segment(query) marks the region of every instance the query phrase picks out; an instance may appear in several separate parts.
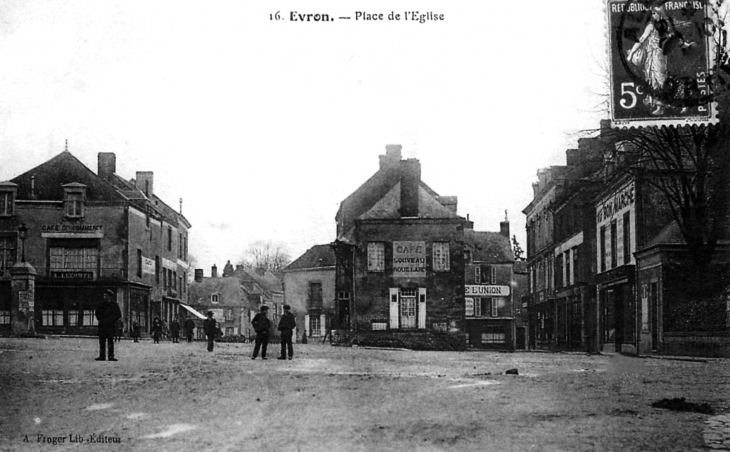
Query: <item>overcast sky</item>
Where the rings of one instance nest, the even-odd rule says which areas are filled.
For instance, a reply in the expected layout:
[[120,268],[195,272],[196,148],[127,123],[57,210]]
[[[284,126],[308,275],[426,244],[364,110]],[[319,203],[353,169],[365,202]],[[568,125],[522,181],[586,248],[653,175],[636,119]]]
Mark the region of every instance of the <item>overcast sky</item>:
[[[565,149],[576,146],[579,130],[594,129],[606,115],[601,106],[605,89],[606,30],[602,0],[452,2],[442,1],[178,1],[50,1],[4,0],[0,3],[0,181],[8,180],[62,152],[67,138],[70,152],[96,172],[98,152],[116,152],[118,175],[130,179],[139,171],[154,171],[156,194],[175,209],[183,197],[183,213],[192,224],[190,251],[207,276],[211,265],[239,261],[249,241],[272,240],[286,244],[295,258],[313,245],[331,242],[335,237],[335,216],[340,202],[378,170],[378,158],[388,144],[402,144],[404,156],[420,159],[423,180],[441,195],[458,195],[458,214],[471,217],[477,230],[497,231],[507,209],[512,231],[525,249],[523,208],[530,202],[538,168],[565,163]],[[443,13],[444,21],[420,23],[402,20],[404,11]],[[334,22],[290,22],[289,12],[330,14]],[[401,14],[401,21],[354,21],[357,10],[387,16],[391,11]],[[278,10],[286,20],[269,20]]]

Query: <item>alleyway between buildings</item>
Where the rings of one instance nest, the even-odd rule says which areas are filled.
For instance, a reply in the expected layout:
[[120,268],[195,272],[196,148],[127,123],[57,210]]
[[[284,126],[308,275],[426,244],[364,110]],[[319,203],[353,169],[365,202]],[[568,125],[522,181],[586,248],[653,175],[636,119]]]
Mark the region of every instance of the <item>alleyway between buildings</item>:
[[[0,451],[74,450],[103,451],[385,451],[389,450],[434,451],[673,451],[730,450],[730,360],[710,359],[701,360],[641,358],[613,355],[470,352],[415,352],[296,344],[294,361],[276,361],[278,344],[271,344],[267,361],[250,359],[251,344],[217,344],[214,353],[207,353],[204,342],[178,344],[122,341],[117,350],[118,362],[94,362],[98,345],[95,339],[71,338],[25,339],[1,338],[0,343]],[[687,402],[710,405],[713,414],[678,411],[652,407],[655,401],[685,397]],[[516,368],[518,375],[505,373]]]

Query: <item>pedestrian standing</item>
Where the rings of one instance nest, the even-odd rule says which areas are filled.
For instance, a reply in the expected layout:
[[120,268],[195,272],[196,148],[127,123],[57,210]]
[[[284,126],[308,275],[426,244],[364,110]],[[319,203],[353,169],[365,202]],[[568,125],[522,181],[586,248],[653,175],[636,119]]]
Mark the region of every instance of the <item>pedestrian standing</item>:
[[195,322],[190,318],[189,318],[185,320],[184,326],[185,332],[188,344],[189,343],[191,343],[193,338],[193,334],[195,327]]
[[214,346],[214,342],[217,331],[216,322],[213,318],[213,312],[208,310],[207,314],[208,318],[204,322],[204,332],[207,337],[207,350],[212,353]]
[[132,336],[134,340],[135,343],[138,343],[139,341],[141,331],[139,323],[136,321],[134,321],[132,327]]
[[[117,361],[114,352],[114,336],[116,328],[116,323],[121,317],[121,311],[116,301],[116,294],[111,290],[108,289],[104,291],[102,302],[96,310],[95,315],[98,322],[99,352],[99,357],[96,358],[97,361],[103,361],[107,359],[107,355],[109,361]],[[107,353],[107,346],[108,348],[108,356]]]
[[177,318],[175,318],[170,325],[170,331],[173,343],[179,343],[180,324]]
[[287,359],[287,350],[288,352],[288,358],[290,361],[293,357],[293,342],[292,344],[293,331],[296,326],[296,321],[295,316],[291,313],[289,305],[283,305],[284,312],[278,326],[281,337],[281,353],[278,359],[283,360]]
[[155,317],[152,324],[153,343],[157,344],[160,342],[160,338],[162,331],[162,325],[161,321],[159,317]]
[[120,317],[120,319],[116,321],[115,332],[115,338],[114,338],[116,342],[120,342],[121,338],[123,334],[123,322]]
[[256,334],[255,345],[252,357],[254,361],[257,357],[260,349],[262,360],[267,360],[266,355],[269,338],[269,332],[271,325],[271,323],[267,316],[268,306],[263,305],[260,309],[260,312],[255,315],[252,321],[252,325]]

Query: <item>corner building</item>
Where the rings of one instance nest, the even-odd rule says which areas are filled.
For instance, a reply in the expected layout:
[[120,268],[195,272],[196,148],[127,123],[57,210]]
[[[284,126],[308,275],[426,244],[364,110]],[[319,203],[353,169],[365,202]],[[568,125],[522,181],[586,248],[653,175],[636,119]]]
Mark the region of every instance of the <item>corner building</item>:
[[[0,214],[0,234],[5,252],[0,271],[0,331],[9,330],[11,283],[9,269],[25,255],[25,261],[36,269],[34,320],[36,332],[54,334],[96,334],[96,320],[94,313],[105,289],[113,289],[122,312],[125,334],[133,321],[138,321],[143,333],[148,334],[152,317],[157,316],[169,323],[178,313],[180,302],[187,300],[187,281],[188,231],[191,226],[184,216],[167,205],[154,194],[154,174],[149,171],[136,172],[136,179],[126,180],[116,175],[116,156],[112,153],[99,153],[97,175],[66,150],[44,163],[7,182],[0,183],[0,195],[10,203]],[[27,226],[27,238],[21,241],[19,225]]]
[[[457,214],[457,198],[453,196],[440,196],[421,180],[421,168],[418,159],[401,159],[401,145],[389,145],[380,157],[380,169],[342,203],[336,217],[338,238],[333,244],[336,258],[335,284],[336,304],[334,324],[336,329],[353,331],[384,330],[427,330],[454,333],[465,332],[465,230],[472,230],[472,223]],[[514,312],[511,307],[499,312]],[[512,333],[498,336],[512,337]]]

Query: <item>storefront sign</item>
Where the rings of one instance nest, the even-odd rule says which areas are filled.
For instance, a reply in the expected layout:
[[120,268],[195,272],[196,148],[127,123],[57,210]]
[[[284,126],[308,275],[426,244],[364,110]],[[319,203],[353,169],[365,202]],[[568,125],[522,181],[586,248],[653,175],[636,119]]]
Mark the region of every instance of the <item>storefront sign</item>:
[[393,277],[426,277],[426,246],[424,241],[397,241],[393,243]]
[[465,285],[465,296],[501,297],[510,296],[510,286],[498,285]]
[[68,233],[98,233],[103,231],[103,225],[99,224],[65,224],[49,224],[41,225],[41,231],[45,233],[61,232]]
[[93,272],[75,271],[51,271],[51,278],[64,279],[80,279],[93,280]]
[[609,197],[597,206],[596,214],[597,216],[597,223],[600,224],[612,218],[617,215],[627,211],[630,207],[634,205],[635,199],[634,193],[635,189],[634,183],[632,182]]

